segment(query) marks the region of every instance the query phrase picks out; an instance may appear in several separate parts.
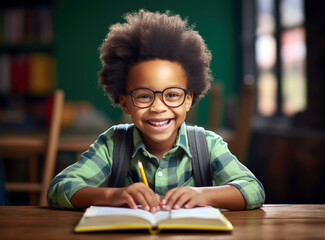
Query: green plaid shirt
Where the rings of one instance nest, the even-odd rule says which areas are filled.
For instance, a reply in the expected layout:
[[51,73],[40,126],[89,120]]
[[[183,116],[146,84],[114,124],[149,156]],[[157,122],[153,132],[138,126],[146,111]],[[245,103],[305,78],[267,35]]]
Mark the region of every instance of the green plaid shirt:
[[[193,175],[191,160],[192,156],[189,147],[185,122],[181,126],[173,148],[165,154],[160,161],[154,156],[147,151],[142,139],[141,135],[138,129],[134,127],[133,138],[134,147],[127,178],[125,180],[125,186],[142,180],[137,165],[138,159],[142,162],[149,185],[151,189],[161,196],[164,196],[167,191],[175,187],[188,186],[195,186],[195,181]],[[48,201],[50,206],[60,208],[73,208],[70,199],[74,193],[86,186],[95,187],[107,186],[111,172],[114,142],[113,138],[115,127],[115,125],[99,136],[95,143],[90,146],[89,150],[82,154],[81,159],[77,162],[69,166],[56,176],[51,183],[48,192]],[[206,131],[206,137],[210,158],[211,167],[210,168],[213,177],[214,185],[220,185],[231,184],[238,188],[243,195],[246,201],[246,208],[251,209],[259,207],[264,203],[265,195],[263,186],[249,170],[237,160],[235,156],[231,154],[227,147],[227,145],[220,136],[210,131]]]

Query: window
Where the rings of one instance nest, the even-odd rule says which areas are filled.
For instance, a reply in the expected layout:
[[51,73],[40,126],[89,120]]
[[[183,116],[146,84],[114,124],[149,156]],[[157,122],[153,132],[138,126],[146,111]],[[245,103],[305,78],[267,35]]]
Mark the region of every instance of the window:
[[277,116],[283,116],[290,117],[306,110],[307,103],[306,88],[306,53],[304,4],[303,0],[256,0],[256,21],[255,44],[255,58],[257,69],[257,113],[262,116],[268,117]]

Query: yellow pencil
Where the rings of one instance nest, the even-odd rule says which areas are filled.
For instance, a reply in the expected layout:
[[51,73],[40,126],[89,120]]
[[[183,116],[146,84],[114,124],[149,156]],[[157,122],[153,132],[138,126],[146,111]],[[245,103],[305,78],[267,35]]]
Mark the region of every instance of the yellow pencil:
[[142,163],[138,160],[138,168],[139,168],[142,179],[146,186],[149,187],[146,176],[144,170]]

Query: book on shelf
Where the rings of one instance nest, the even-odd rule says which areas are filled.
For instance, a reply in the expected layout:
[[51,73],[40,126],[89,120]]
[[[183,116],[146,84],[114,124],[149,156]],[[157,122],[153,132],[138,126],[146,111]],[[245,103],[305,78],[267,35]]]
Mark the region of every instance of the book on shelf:
[[52,6],[42,5],[38,7],[25,7],[5,8],[0,11],[0,43],[5,44],[11,45],[15,45],[32,43],[49,43],[53,41],[53,21]]
[[10,65],[10,56],[6,54],[0,54],[0,94],[5,95],[6,95],[10,94],[11,88],[11,84]]
[[130,230],[147,230],[152,234],[158,233],[162,230],[184,230],[207,231],[226,231],[228,232],[233,230],[233,226],[220,211],[219,209],[210,206],[204,207],[198,207],[190,209],[185,209],[183,208],[175,210],[167,211],[162,210],[155,213],[151,213],[140,208],[136,209],[113,207],[108,207],[92,206],[87,208],[81,219],[75,228],[75,232],[111,231]]
[[28,55],[24,54],[20,54],[20,55],[13,56],[11,59],[10,69],[11,83],[11,92],[14,93],[20,94],[24,94],[28,93],[30,86],[30,59]]
[[54,58],[52,55],[45,53],[32,53],[30,54],[20,54],[11,56],[7,54],[0,55],[0,94],[6,94],[13,93],[20,94],[45,95],[52,93],[56,86],[56,63]]
[[37,95],[41,95],[50,93],[51,92],[55,89],[56,83],[56,66],[54,58],[51,55],[43,53],[35,53],[30,55],[30,77],[29,93]]

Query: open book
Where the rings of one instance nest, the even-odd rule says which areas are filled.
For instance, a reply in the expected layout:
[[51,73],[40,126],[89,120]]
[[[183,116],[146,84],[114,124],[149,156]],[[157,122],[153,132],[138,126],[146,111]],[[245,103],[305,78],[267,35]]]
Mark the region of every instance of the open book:
[[150,233],[157,233],[161,230],[193,230],[216,231],[232,231],[233,227],[230,223],[217,208],[209,207],[200,207],[189,209],[182,209],[167,211],[162,210],[154,214],[142,209],[136,209],[113,207],[104,207],[90,206],[85,212],[81,220],[75,228],[76,232],[102,231],[121,230],[133,230],[148,229]]

